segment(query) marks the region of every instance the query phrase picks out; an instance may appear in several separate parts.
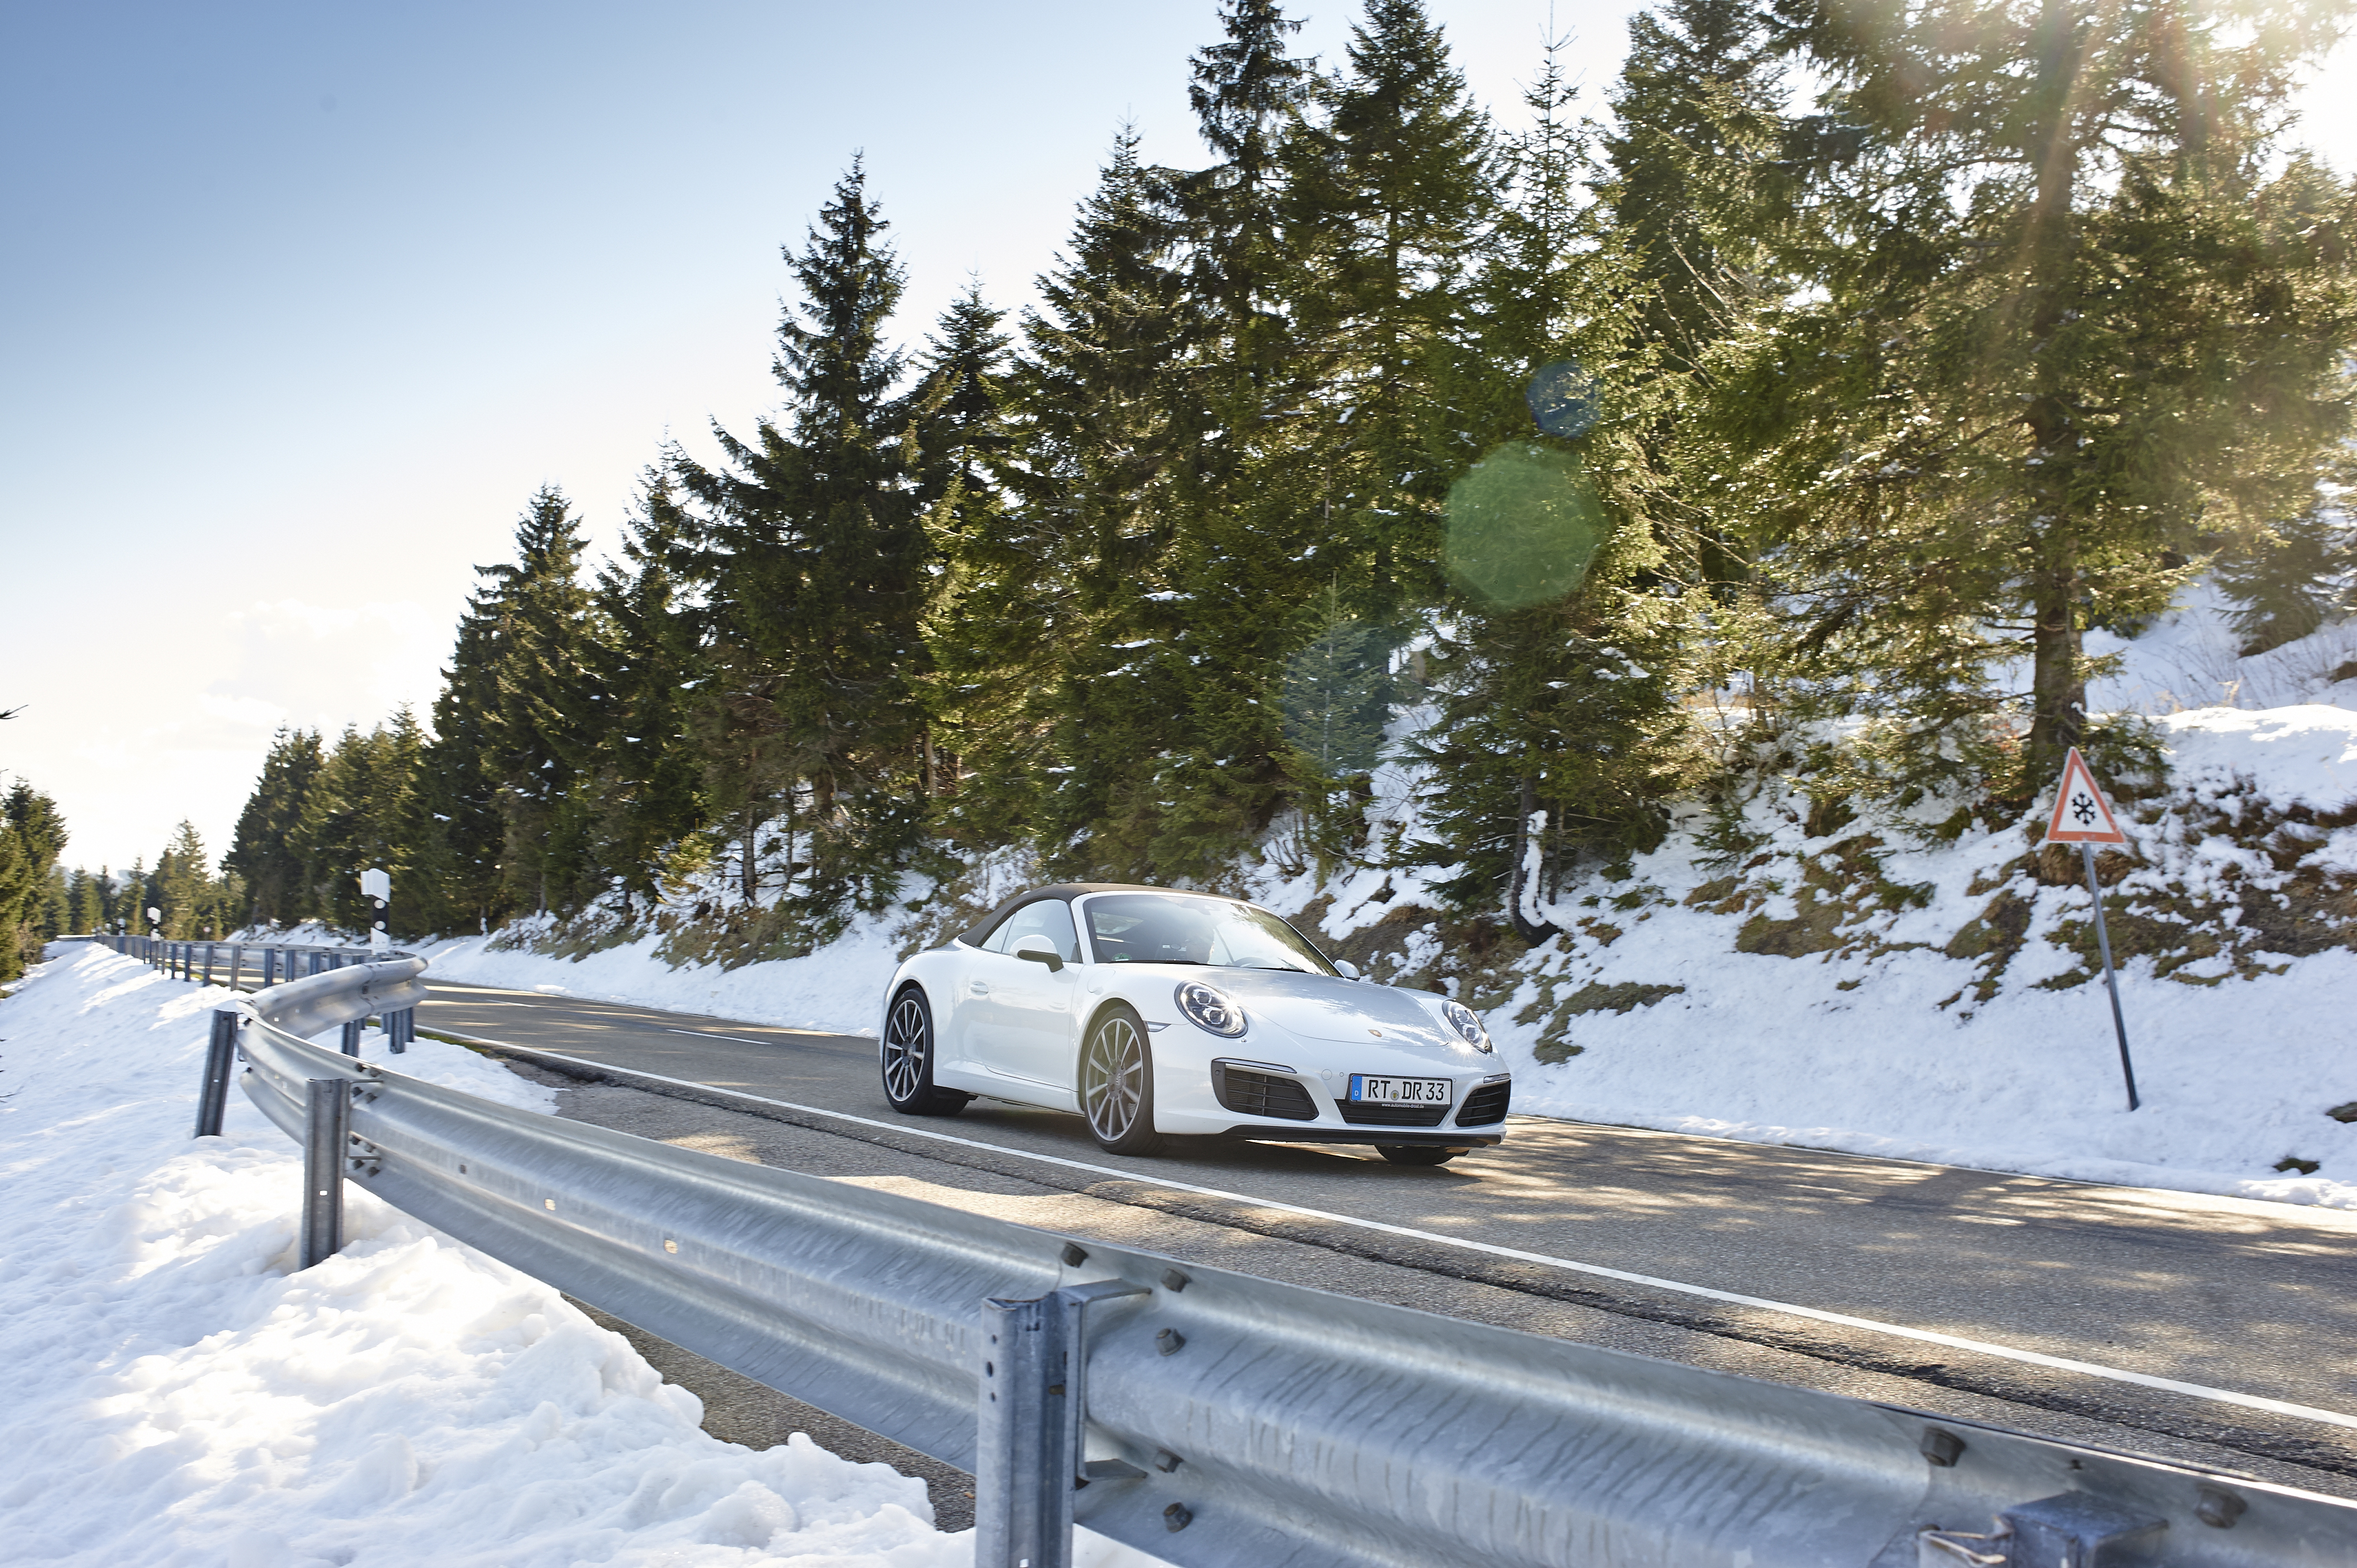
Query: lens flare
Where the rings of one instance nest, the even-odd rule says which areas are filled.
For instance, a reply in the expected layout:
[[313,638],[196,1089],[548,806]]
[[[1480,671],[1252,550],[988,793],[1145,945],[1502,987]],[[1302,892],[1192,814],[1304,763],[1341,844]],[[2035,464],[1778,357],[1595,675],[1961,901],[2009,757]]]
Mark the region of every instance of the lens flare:
[[1577,362],[1566,360],[1544,366],[1533,377],[1525,392],[1526,403],[1538,427],[1547,435],[1571,440],[1586,434],[1598,417],[1598,404],[1595,381]]
[[1562,598],[1578,587],[1610,529],[1577,456],[1530,444],[1513,444],[1495,449],[1451,488],[1448,504],[1447,564],[1459,583],[1498,608],[1517,608]]

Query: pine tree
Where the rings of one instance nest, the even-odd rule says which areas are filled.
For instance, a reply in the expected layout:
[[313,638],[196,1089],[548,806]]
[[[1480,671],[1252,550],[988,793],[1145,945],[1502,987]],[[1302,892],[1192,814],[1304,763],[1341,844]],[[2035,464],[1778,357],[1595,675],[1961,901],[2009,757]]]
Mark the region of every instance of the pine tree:
[[[1792,658],[1828,702],[1882,717],[1863,751],[1860,786],[1910,791],[1974,771],[2003,797],[2025,798],[2054,775],[2065,746],[2108,739],[2088,727],[2082,634],[2091,618],[2130,622],[2164,607],[2203,543],[2302,514],[2351,414],[2341,375],[2352,334],[2345,191],[2298,161],[2269,179],[2270,136],[2295,70],[2326,43],[2338,5],[2190,11],[2174,0],[2086,11],[2056,0],[1937,5],[1900,13],[1835,0],[1788,0],[1779,15],[1832,90],[1826,113],[1799,128],[1791,160],[1801,174],[1786,254],[1821,286],[1758,328],[1720,388],[1724,425],[1745,462],[1728,499],[1758,519],[1791,595]],[[1995,686],[1993,664],[2027,658],[2027,691]]]
[[183,820],[157,860],[153,878],[163,916],[161,934],[170,940],[189,940],[224,934],[225,929],[214,922],[216,884],[202,840],[192,822]]
[[242,877],[249,900],[242,919],[276,925],[294,924],[314,911],[307,901],[302,853],[296,839],[308,793],[326,759],[317,732],[281,728],[275,733],[260,776],[239,818],[223,866]]
[[487,920],[514,910],[550,908],[549,833],[558,809],[596,743],[602,696],[587,670],[591,637],[588,589],[579,579],[584,542],[568,502],[554,487],[543,487],[521,518],[515,534],[515,561],[476,568],[485,584],[470,596],[436,710],[427,815],[438,824],[432,923],[471,913]]
[[1271,0],[1222,0],[1221,19],[1224,40],[1200,50],[1193,59],[1189,102],[1214,164],[1178,180],[1170,191],[1185,223],[1191,254],[1190,292],[1211,318],[1209,328],[1224,346],[1219,358],[1256,379],[1271,374],[1288,346],[1281,313],[1294,263],[1285,233],[1286,145],[1309,89],[1311,61],[1287,55],[1286,43],[1303,26]]
[[1599,185],[1616,242],[1634,261],[1627,306],[1639,315],[1641,338],[1660,347],[1664,370],[1690,374],[1700,368],[1710,347],[1743,323],[1747,309],[1767,283],[1768,258],[1754,237],[1772,162],[1780,155],[1785,91],[1775,40],[1760,8],[1742,0],[1671,0],[1657,12],[1641,13],[1630,19],[1631,49],[1610,98],[1617,125],[1602,141],[1609,173]]
[[1329,567],[1339,552],[1351,596],[1377,617],[1438,602],[1442,510],[1448,488],[1480,455],[1450,395],[1472,370],[1473,264],[1494,214],[1493,134],[1420,0],[1371,0],[1364,21],[1353,27],[1344,70],[1321,83],[1325,124],[1300,142],[1295,204],[1312,260],[1296,310],[1326,363],[1330,384],[1315,478]]
[[698,624],[677,568],[685,528],[668,474],[656,467],[644,476],[640,508],[624,539],[621,560],[600,567],[594,594],[594,639],[588,654],[591,686],[604,695],[594,748],[557,815],[552,857],[569,868],[559,903],[569,911],[619,891],[623,918],[660,897],[667,869],[679,862],[704,824],[703,762],[687,735],[694,690],[708,672],[698,644]]
[[1051,668],[1040,629],[1051,613],[1063,571],[1031,518],[1018,515],[1009,338],[1002,329],[1006,313],[986,303],[977,280],[942,314],[920,362],[920,381],[911,401],[917,412],[918,490],[940,569],[923,622],[929,665],[923,762],[927,795],[944,803],[935,813],[937,830],[953,841],[977,844],[1006,843],[1035,821],[1043,686]]
[[1413,855],[1448,871],[1444,889],[1465,907],[1502,910],[1527,938],[1545,934],[1537,906],[1579,865],[1610,864],[1656,842],[1667,824],[1667,799],[1694,781],[1695,759],[1677,702],[1692,613],[1693,556],[1668,548],[1681,530],[1674,475],[1664,470],[1656,440],[1681,389],[1663,372],[1657,327],[1629,305],[1651,297],[1642,272],[1611,225],[1609,204],[1587,205],[1582,183],[1587,155],[1554,39],[1525,97],[1533,124],[1507,144],[1500,160],[1508,180],[1476,287],[1480,373],[1458,381],[1450,398],[1486,456],[1449,490],[1448,562],[1461,596],[1431,650],[1428,696],[1438,719],[1415,746],[1431,767],[1427,815],[1437,835]]
[[479,590],[462,614],[433,714],[433,735],[424,768],[424,798],[433,840],[430,929],[451,930],[470,927],[487,931],[494,917],[503,921],[511,910],[503,881],[501,859],[506,830],[493,757],[500,694],[498,670],[500,610],[495,600]]
[[20,779],[0,799],[0,982],[19,977],[28,963],[39,961],[41,948],[39,930],[50,875],[67,840],[66,824],[53,800]]
[[1058,869],[1076,875],[1144,875],[1157,758],[1169,746],[1180,702],[1168,661],[1139,654],[1174,631],[1167,575],[1180,473],[1196,443],[1201,411],[1191,407],[1181,362],[1191,340],[1183,279],[1177,267],[1173,177],[1139,162],[1135,134],[1125,129],[1081,212],[1060,265],[1039,281],[1042,307],[1025,317],[1022,354],[1013,374],[1021,454],[1001,576],[1018,594],[1029,579],[1038,674],[1019,673],[1043,708],[1049,744],[1007,786],[1018,798],[1038,789],[1037,832]]
[[72,875],[68,889],[70,931],[81,934],[96,934],[108,929],[102,886],[105,871],[94,876],[82,867],[77,867]]
[[[794,903],[824,930],[856,905],[872,908],[889,897],[925,839],[922,618],[930,585],[928,535],[910,478],[910,409],[890,394],[904,365],[882,334],[903,287],[903,271],[882,236],[888,226],[866,193],[865,169],[858,161],[838,182],[802,252],[787,254],[803,299],[780,323],[774,371],[794,405],[791,435],[764,421],[751,444],[715,429],[728,464],[717,472],[678,456],[673,471],[701,508],[715,657],[724,692],[705,720],[734,738],[743,758],[737,809],[747,819],[806,789],[810,878]],[[757,876],[749,842],[742,875]]]
[[404,935],[420,935],[432,929],[426,907],[432,889],[414,872],[429,837],[420,793],[427,752],[426,737],[406,706],[365,734],[349,725],[325,761],[307,798],[298,836],[305,856],[305,876],[311,906],[317,917],[346,931],[366,931],[373,911],[359,887],[361,873],[375,867],[388,872],[393,887],[388,929]]

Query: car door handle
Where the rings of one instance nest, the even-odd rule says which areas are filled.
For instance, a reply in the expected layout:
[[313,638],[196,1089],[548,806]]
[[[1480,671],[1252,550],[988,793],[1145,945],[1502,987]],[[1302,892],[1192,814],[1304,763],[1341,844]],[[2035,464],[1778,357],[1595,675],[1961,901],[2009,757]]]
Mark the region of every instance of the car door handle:
[[990,993],[990,987],[986,983],[977,980],[969,983],[969,994],[975,996],[985,996]]

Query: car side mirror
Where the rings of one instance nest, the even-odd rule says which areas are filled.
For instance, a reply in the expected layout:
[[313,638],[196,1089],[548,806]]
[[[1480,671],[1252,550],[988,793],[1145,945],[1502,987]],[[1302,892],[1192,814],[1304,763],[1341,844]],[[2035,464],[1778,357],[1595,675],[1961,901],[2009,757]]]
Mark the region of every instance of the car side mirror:
[[1354,981],[1361,978],[1361,972],[1355,964],[1346,960],[1335,960],[1335,968],[1344,978]]
[[1060,972],[1064,966],[1064,961],[1055,949],[1051,940],[1044,936],[1033,935],[1019,939],[1012,950],[1012,956],[1024,960],[1044,963],[1051,972]]

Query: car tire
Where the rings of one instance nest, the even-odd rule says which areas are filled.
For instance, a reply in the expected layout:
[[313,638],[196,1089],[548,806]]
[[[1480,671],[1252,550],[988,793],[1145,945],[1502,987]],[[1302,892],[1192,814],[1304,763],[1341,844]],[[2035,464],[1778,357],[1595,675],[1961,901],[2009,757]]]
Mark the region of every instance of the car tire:
[[973,1097],[963,1092],[937,1088],[933,1081],[936,1037],[930,1004],[921,988],[913,984],[905,987],[892,999],[879,1047],[879,1065],[886,1096],[895,1111],[907,1115],[955,1115]]
[[1162,1152],[1166,1142],[1154,1129],[1153,1059],[1149,1034],[1138,1015],[1125,1004],[1114,1003],[1103,1009],[1092,1022],[1082,1044],[1076,1079],[1080,1107],[1093,1137],[1108,1153],[1148,1156]]
[[1377,1151],[1384,1160],[1395,1165],[1429,1167],[1441,1165],[1469,1151],[1466,1149],[1428,1145],[1379,1145]]

